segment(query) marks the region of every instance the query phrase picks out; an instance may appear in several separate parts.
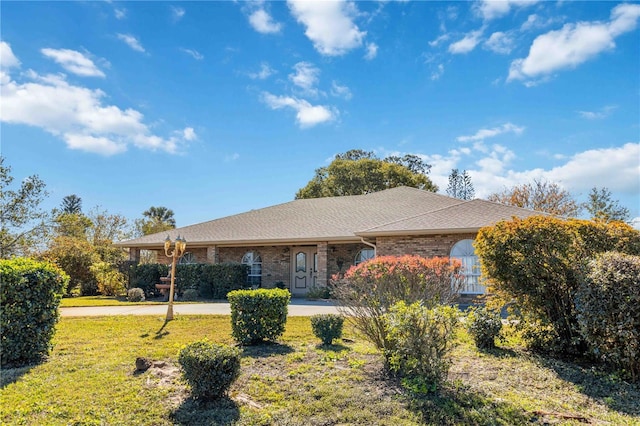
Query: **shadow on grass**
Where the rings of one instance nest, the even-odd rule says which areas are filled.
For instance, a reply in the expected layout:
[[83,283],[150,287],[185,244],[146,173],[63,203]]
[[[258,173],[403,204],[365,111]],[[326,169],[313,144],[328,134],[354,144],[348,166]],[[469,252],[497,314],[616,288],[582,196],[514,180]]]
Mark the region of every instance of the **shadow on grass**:
[[316,349],[326,351],[338,352],[347,351],[351,351],[351,348],[342,344],[338,343],[327,344],[321,343],[317,345],[316,344]]
[[295,352],[295,349],[288,345],[274,342],[265,342],[258,344],[249,346],[245,346],[241,347],[243,357],[258,358],[262,358],[269,357],[275,355],[284,355]]
[[511,425],[526,425],[536,421],[535,416],[507,403],[490,399],[481,394],[453,384],[448,384],[437,393],[422,395],[409,395],[409,408],[413,411],[420,414],[424,423],[442,425],[457,425],[461,424],[480,425],[506,424]]
[[225,397],[212,401],[200,401],[190,397],[183,402],[170,416],[175,425],[233,425],[240,419],[240,412],[238,404],[229,398]]
[[166,331],[165,328],[168,325],[169,321],[167,320],[165,320],[163,324],[159,330],[156,333],[154,337],[154,339],[161,339],[171,333],[168,332],[170,331]]
[[633,384],[623,381],[618,378],[590,365],[580,365],[555,359],[540,357],[539,362],[545,367],[553,370],[562,379],[575,384],[580,392],[599,401],[612,410],[629,415],[640,416],[640,383]]
[[3,367],[0,373],[0,389],[4,389],[8,385],[18,381],[21,377],[30,371],[30,370],[36,366],[33,365],[23,367],[13,368]]
[[492,356],[498,358],[514,358],[520,356],[517,352],[511,349],[497,346],[492,348],[479,348],[478,351],[484,354]]

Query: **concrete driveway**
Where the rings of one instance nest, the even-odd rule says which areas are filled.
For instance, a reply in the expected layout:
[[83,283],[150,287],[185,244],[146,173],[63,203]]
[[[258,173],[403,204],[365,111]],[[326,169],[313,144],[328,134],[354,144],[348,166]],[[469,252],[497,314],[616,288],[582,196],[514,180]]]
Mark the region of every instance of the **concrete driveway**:
[[[116,315],[147,315],[151,316],[158,315],[165,316],[167,311],[167,304],[161,305],[147,305],[84,307],[72,307],[60,308],[61,317],[111,316]],[[332,302],[326,301],[312,301],[304,299],[294,299],[289,303],[288,316],[309,316],[317,314],[338,313],[336,306]],[[230,315],[230,305],[226,302],[218,302],[214,303],[182,304],[173,304],[174,315]]]

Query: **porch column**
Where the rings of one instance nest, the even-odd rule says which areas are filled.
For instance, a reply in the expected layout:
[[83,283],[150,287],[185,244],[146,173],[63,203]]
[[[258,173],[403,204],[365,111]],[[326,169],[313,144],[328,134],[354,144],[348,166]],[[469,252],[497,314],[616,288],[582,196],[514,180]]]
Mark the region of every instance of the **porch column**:
[[218,255],[217,246],[214,245],[212,246],[207,247],[207,263],[215,264],[218,263]]
[[317,274],[316,283],[318,287],[326,287],[328,283],[328,242],[321,242],[317,244]]
[[140,260],[140,251],[142,251],[138,248],[130,248],[129,251],[129,260],[132,261],[139,262]]

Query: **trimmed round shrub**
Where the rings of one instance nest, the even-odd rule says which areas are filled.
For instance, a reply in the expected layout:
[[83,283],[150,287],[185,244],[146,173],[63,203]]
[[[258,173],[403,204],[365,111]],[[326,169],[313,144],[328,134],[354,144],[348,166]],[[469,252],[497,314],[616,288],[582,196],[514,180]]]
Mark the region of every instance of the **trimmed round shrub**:
[[8,260],[0,260],[0,365],[15,367],[37,363],[47,356],[52,346],[51,341],[55,332],[55,325],[59,319],[58,307],[70,278],[60,268],[45,262],[38,262],[24,257]]
[[145,300],[145,297],[144,290],[140,288],[132,288],[127,291],[127,300],[130,302],[140,302]]
[[495,347],[495,339],[501,337],[502,322],[499,311],[494,310],[490,310],[485,307],[471,308],[467,316],[467,321],[466,326],[467,330],[473,339],[478,349],[491,349]]
[[185,301],[195,301],[197,300],[199,295],[197,290],[195,289],[187,289],[183,292],[182,296],[182,300]]
[[320,339],[326,345],[331,345],[334,339],[337,339],[341,338],[342,334],[344,319],[341,315],[333,314],[319,314],[317,315],[313,315],[310,319],[312,328],[314,335]]
[[623,376],[635,381],[640,381],[640,257],[607,251],[590,262],[590,272],[576,295],[576,310],[581,333],[596,357],[617,369]]
[[232,336],[238,342],[244,345],[251,345],[260,343],[266,340],[274,341],[284,333],[291,294],[288,290],[274,289],[257,289],[255,290],[236,290],[228,293],[231,311]]
[[240,349],[224,345],[214,344],[203,340],[194,342],[184,347],[180,352],[178,360],[183,370],[183,376],[191,387],[193,398],[201,400],[213,400],[224,396],[230,387],[240,374]]

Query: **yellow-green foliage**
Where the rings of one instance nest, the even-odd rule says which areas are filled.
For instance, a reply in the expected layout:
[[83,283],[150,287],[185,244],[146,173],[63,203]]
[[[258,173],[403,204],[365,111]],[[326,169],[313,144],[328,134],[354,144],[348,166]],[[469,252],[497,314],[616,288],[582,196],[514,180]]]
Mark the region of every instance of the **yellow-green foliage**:
[[577,323],[574,301],[579,285],[583,280],[588,260],[601,252],[612,250],[633,254],[640,254],[640,232],[623,223],[617,222],[610,223],[581,220],[566,220],[545,216],[498,222],[495,226],[481,229],[475,243],[476,251],[480,259],[484,276],[488,278],[489,290],[506,300],[515,300],[528,324],[534,326],[529,334],[531,344],[535,347],[546,346],[546,349],[581,354],[586,348]]
[[102,295],[111,296],[122,295],[125,291],[125,276],[117,270],[111,265],[105,262],[95,262],[90,268],[90,270],[94,275],[97,281],[97,286],[99,291]]
[[289,301],[291,296],[288,290],[276,289],[259,289],[255,290],[236,290],[227,294],[231,310],[232,333],[235,340],[244,345],[250,345],[260,343],[265,340],[274,341],[283,334],[287,318]]

